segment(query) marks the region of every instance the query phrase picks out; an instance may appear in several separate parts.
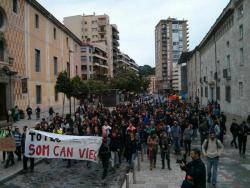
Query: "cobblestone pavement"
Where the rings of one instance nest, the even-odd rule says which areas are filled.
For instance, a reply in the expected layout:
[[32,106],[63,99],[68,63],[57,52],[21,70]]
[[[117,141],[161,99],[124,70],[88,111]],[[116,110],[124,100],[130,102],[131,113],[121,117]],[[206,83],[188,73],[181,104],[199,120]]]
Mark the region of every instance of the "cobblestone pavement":
[[88,169],[85,161],[81,161],[76,163],[72,162],[72,168],[66,168],[67,161],[53,159],[50,164],[42,163],[36,166],[34,173],[29,173],[20,175],[9,181],[0,186],[0,188],[20,188],[24,187],[29,188],[58,188],[56,187],[65,188],[73,187],[75,188],[82,187],[86,188],[91,187],[119,187],[123,180],[125,176],[126,172],[126,165],[122,165],[120,168],[115,171],[109,171],[107,178],[104,180],[101,179],[102,173],[102,168],[100,164],[91,163],[91,167],[92,168]]
[[[248,142],[248,151],[247,149],[246,159],[244,159],[238,155],[238,150],[231,147],[229,144],[232,138],[228,135],[226,138],[225,147],[223,154],[220,159],[219,167],[218,172],[218,181],[217,188],[250,188],[250,158],[249,139]],[[139,172],[136,171],[136,184],[131,184],[131,188],[180,188],[182,181],[185,176],[185,173],[181,171],[178,164],[176,164],[176,156],[171,154],[171,166],[172,170],[170,171],[166,169],[162,170],[161,167],[161,159],[158,153],[157,159],[157,163],[156,168],[151,171],[149,169],[149,160],[144,160],[141,164],[141,171]],[[193,144],[193,147],[200,147],[197,142]],[[206,164],[206,160],[207,159],[203,158],[204,163]],[[210,188],[210,185],[207,185],[207,188]]]

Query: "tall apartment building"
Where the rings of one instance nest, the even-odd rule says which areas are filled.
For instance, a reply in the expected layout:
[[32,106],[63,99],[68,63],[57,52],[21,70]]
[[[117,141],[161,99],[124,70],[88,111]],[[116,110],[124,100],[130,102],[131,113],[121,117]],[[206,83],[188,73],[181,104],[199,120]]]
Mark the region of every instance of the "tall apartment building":
[[[158,24],[156,25],[155,30],[155,58],[156,74],[157,90],[160,91],[168,90],[173,88],[173,75],[175,74],[176,66],[180,57],[181,53],[188,50],[188,25],[186,20],[178,20],[174,18],[169,18],[166,20],[160,20]],[[179,84],[174,83],[176,88]]]
[[0,0],[0,121],[6,119],[6,111],[16,105],[21,109],[25,110],[28,104],[34,109],[38,104],[43,111],[51,106],[61,107],[63,96],[55,91],[56,78],[59,72],[66,70],[71,77],[80,73],[80,50],[81,40],[76,37],[71,31],[62,24],[50,13],[35,0],[20,0],[16,1]]
[[207,105],[208,101],[217,100],[220,104],[223,111],[231,114],[235,114],[241,116],[246,116],[250,114],[250,73],[249,75],[250,69],[250,47],[249,43],[250,39],[250,0],[231,0],[209,31],[197,47],[192,52],[187,63],[188,91],[188,95],[193,99],[199,97],[201,105]]
[[83,43],[81,47],[81,76],[83,80],[86,80],[92,78],[102,79],[104,77],[108,75],[108,71],[109,69],[107,61],[107,54],[106,47],[103,45],[97,43],[93,43],[87,44],[89,43]]
[[109,65],[108,75],[113,78],[113,69],[114,59],[117,58],[117,53],[116,53],[119,46],[119,33],[117,29],[117,26],[115,25],[110,24],[109,17],[108,15],[98,15],[92,14],[94,15],[85,15],[81,16],[81,15],[66,17],[64,18],[64,22],[65,26],[69,28],[74,34],[84,42],[87,43],[97,43],[105,45],[108,57],[108,67]]

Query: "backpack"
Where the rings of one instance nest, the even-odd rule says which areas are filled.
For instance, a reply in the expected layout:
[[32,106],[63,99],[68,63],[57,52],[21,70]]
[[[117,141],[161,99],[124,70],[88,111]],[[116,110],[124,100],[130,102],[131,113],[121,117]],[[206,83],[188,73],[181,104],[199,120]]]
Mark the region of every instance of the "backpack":
[[[206,142],[205,147],[204,146],[206,153],[208,148],[209,143],[209,139],[206,139],[205,142]],[[216,141],[216,144],[217,150],[221,148],[219,145],[218,139],[216,138],[215,137]]]

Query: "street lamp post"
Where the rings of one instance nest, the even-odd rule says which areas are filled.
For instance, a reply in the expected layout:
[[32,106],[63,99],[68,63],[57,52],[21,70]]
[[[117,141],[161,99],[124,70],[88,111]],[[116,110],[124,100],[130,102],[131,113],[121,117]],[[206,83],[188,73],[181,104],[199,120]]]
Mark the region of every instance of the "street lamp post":
[[[74,52],[73,51],[69,49],[69,70],[67,70],[68,72],[68,76],[70,80],[70,54]],[[71,95],[69,98],[70,111],[70,115],[71,115],[71,111],[72,113],[71,108]],[[68,67],[67,66],[67,68],[68,68]]]

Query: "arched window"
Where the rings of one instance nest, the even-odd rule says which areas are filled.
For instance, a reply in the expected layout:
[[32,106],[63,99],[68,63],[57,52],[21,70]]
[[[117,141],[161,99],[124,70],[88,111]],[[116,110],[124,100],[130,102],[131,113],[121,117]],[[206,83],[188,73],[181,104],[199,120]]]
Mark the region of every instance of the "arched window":
[[2,41],[0,41],[0,61],[4,61],[4,42]]

